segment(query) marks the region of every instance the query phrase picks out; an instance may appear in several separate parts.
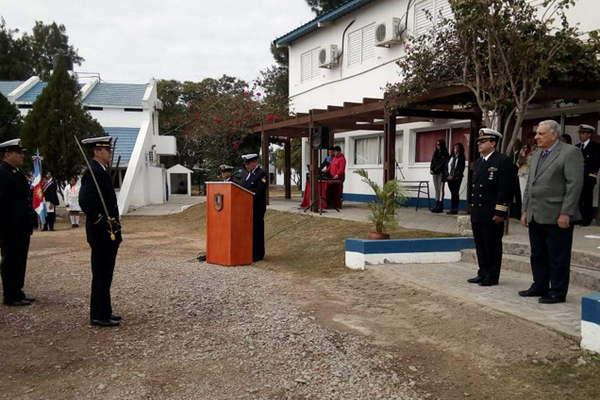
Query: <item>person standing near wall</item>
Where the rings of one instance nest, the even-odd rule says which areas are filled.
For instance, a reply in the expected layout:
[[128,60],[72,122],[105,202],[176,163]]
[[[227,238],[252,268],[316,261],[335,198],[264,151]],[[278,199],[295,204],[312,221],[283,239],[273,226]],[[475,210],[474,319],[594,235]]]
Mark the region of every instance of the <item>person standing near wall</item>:
[[452,155],[448,164],[448,176],[446,180],[451,194],[451,209],[447,214],[453,215],[458,213],[459,199],[459,194],[465,167],[465,151],[462,143],[456,143],[453,147]]
[[595,130],[594,126],[586,125],[579,125],[579,136],[580,142],[576,145],[582,152],[584,159],[584,182],[579,206],[582,217],[581,226],[589,226],[594,218],[593,206],[594,190],[597,180],[600,167],[600,145],[592,140]]
[[44,185],[44,196],[46,203],[46,221],[43,228],[43,231],[54,231],[54,227],[56,218],[56,207],[60,204],[57,191],[58,191],[58,186],[51,173],[49,171],[46,175],[46,181]]
[[433,154],[430,166],[430,172],[432,176],[435,191],[436,205],[431,211],[435,213],[439,213],[443,212],[444,188],[444,183],[448,175],[448,163],[450,158],[445,141],[441,139],[436,141],[436,148]]
[[580,218],[579,201],[583,185],[584,171],[583,153],[578,149],[559,140],[561,128],[559,123],[553,120],[545,120],[538,125],[535,138],[539,147],[532,159],[531,168],[524,195],[521,223],[528,228],[531,251],[531,263],[533,282],[527,290],[518,291],[521,297],[539,297],[539,303],[551,304],[565,302],[569,286],[571,254],[573,235],[573,222]]
[[508,216],[509,206],[513,195],[514,169],[511,159],[497,151],[498,144],[502,137],[500,133],[492,129],[482,128],[477,139],[478,150],[481,156],[476,160],[473,169],[473,175],[470,198],[472,230],[476,247],[477,259],[479,268],[476,277],[469,279],[468,282],[485,286],[498,285],[502,260],[502,239],[504,232],[504,222]]
[[69,219],[73,229],[79,227],[81,209],[79,203],[79,196],[80,186],[78,183],[78,177],[72,177],[65,189],[64,194],[65,203],[68,210]]

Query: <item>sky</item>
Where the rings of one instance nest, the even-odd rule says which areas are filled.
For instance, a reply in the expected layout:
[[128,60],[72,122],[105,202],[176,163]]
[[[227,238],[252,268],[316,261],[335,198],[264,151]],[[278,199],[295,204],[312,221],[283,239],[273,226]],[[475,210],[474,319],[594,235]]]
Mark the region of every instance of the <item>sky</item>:
[[75,71],[98,72],[104,81],[141,83],[153,78],[197,81],[207,77],[219,77],[225,73],[250,81],[259,76],[259,72],[274,63],[269,48],[272,40],[315,18],[304,0],[100,0],[0,0],[0,14],[5,20],[7,27],[30,32],[36,20],[61,23],[65,25],[71,42],[85,60],[81,66],[75,66]]

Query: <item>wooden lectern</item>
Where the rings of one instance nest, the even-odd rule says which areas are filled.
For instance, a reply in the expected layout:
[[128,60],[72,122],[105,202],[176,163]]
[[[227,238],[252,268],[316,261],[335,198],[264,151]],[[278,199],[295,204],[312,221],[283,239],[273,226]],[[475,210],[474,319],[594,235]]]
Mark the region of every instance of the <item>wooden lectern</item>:
[[207,191],[206,212],[207,219],[206,254],[208,263],[226,266],[249,265],[253,263],[253,199],[254,193],[232,182],[206,182]]

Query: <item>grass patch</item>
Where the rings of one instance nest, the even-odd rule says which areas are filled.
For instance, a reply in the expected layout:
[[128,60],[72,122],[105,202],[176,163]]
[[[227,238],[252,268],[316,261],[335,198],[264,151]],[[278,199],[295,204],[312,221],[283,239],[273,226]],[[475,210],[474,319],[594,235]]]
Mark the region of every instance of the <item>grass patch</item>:
[[[352,272],[344,266],[344,240],[350,238],[366,238],[367,233],[372,229],[372,225],[367,223],[299,214],[274,211],[268,211],[265,219],[267,248],[266,260],[257,265],[264,268],[283,270],[309,277],[333,277]],[[397,228],[390,232],[391,237],[395,239],[412,238],[443,237],[451,235],[427,231]]]

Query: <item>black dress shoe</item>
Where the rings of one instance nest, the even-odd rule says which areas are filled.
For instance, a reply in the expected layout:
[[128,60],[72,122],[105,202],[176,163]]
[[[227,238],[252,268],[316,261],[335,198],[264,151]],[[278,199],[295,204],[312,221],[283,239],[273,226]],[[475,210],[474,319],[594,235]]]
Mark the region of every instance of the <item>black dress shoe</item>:
[[445,214],[452,215],[457,215],[458,213],[458,211],[456,210],[451,210],[449,211]]
[[110,319],[114,321],[121,321],[122,319],[122,317],[118,315],[113,315],[115,314],[111,315]]
[[498,282],[487,281],[481,280],[483,281],[479,282],[479,286],[493,286],[498,285]]
[[31,302],[24,299],[20,299],[22,300],[17,300],[10,302],[4,302],[5,305],[10,306],[16,307],[21,306],[27,306],[31,305]]
[[539,303],[546,304],[550,304],[563,303],[566,301],[566,297],[564,296],[551,295],[548,295],[540,297],[539,302]]
[[535,291],[531,289],[526,289],[528,290],[523,290],[518,292],[519,296],[524,297],[540,297],[545,295],[545,293],[537,291]]
[[94,326],[107,327],[115,327],[120,325],[120,322],[111,319],[107,320],[100,320],[92,319],[90,323]]
[[477,284],[483,281],[483,277],[478,276],[467,280],[468,284],[469,283]]
[[35,302],[36,300],[35,298],[29,297],[25,297],[22,299],[31,303]]

